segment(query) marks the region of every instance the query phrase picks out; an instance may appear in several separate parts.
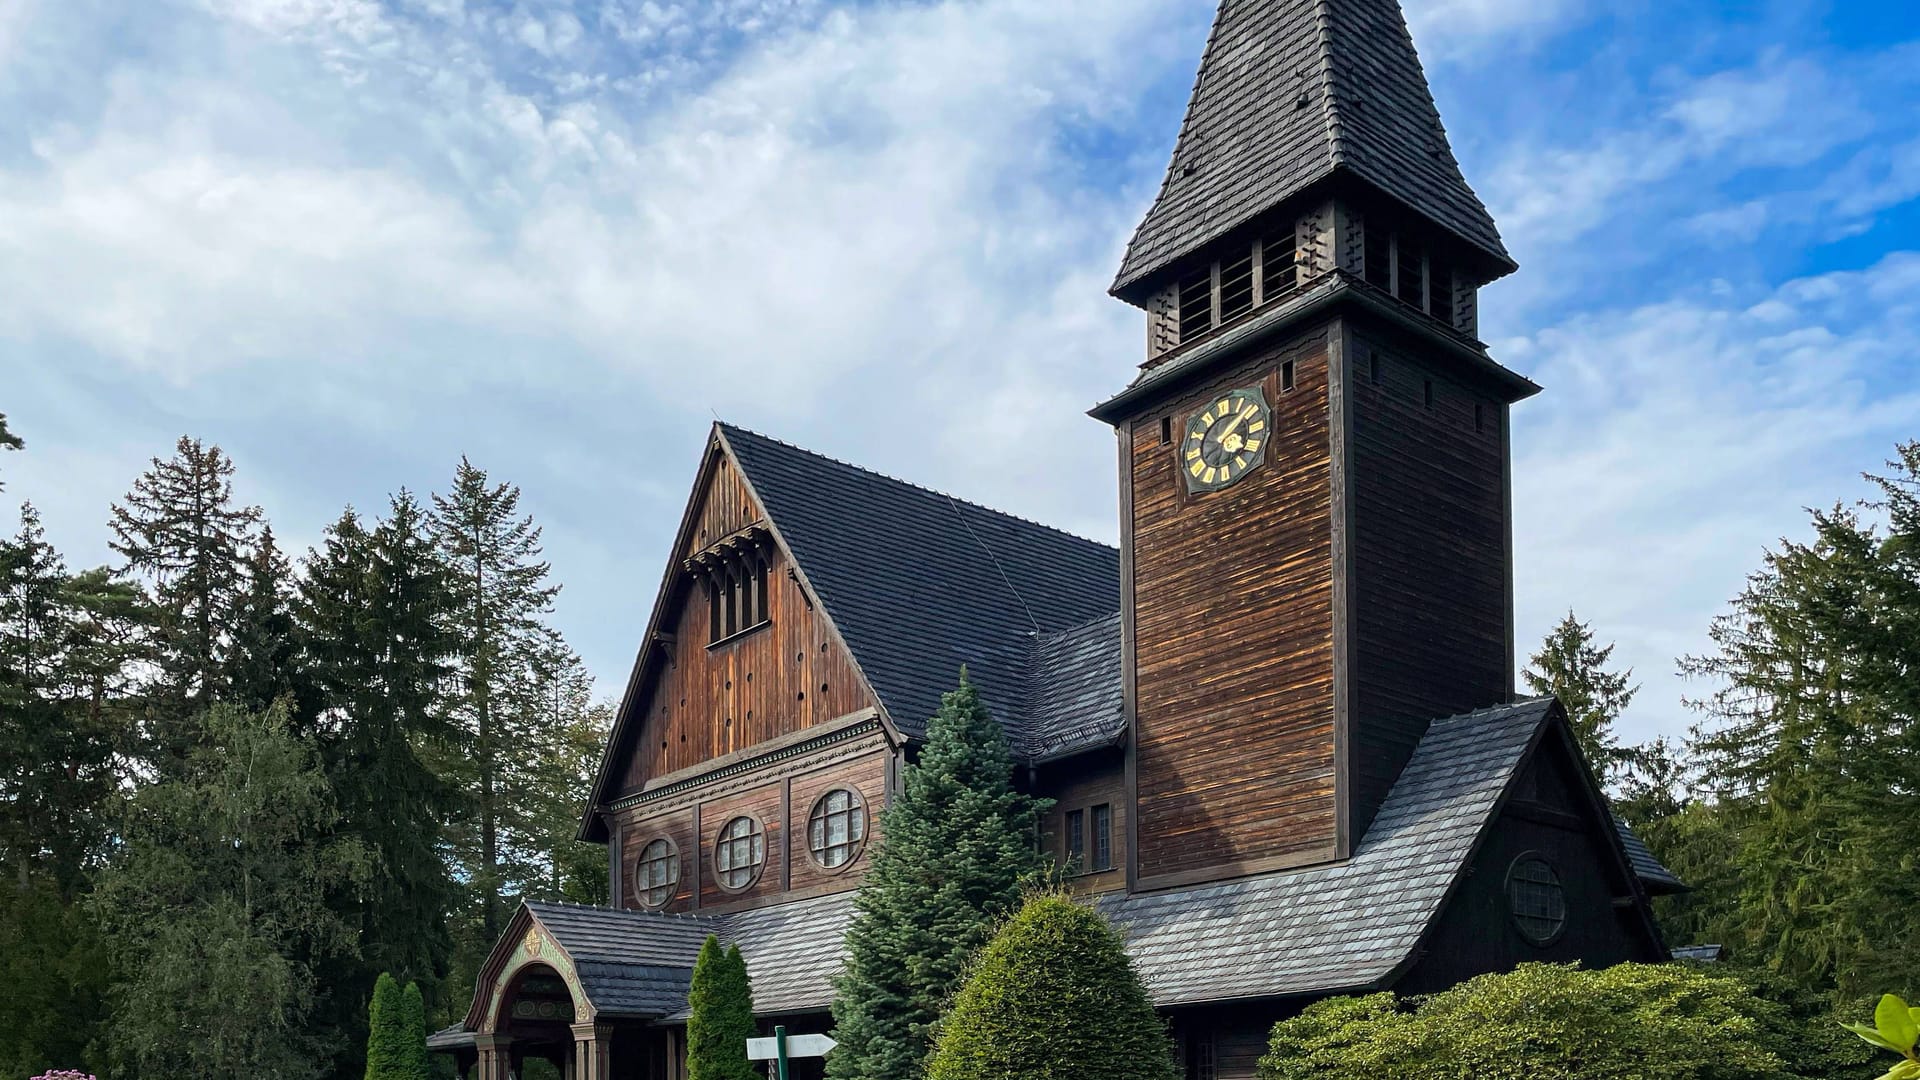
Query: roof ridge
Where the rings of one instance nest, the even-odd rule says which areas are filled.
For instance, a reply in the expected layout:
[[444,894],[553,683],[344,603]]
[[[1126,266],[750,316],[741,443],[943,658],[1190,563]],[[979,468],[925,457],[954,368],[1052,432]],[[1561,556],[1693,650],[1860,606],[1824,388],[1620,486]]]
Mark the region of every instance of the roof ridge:
[[1430,722],[1430,727],[1487,718],[1497,714],[1514,713],[1530,707],[1538,706],[1555,700],[1552,695],[1543,695],[1516,700],[1498,705],[1486,706],[1465,712],[1439,718]]
[[1038,640],[1056,639],[1105,621],[1118,617],[1121,613],[1117,608],[1113,611],[1093,616],[1072,624],[1067,625],[1055,630],[1038,632],[1033,635]]
[[1065,529],[957,496],[930,486],[903,479],[823,453],[747,427],[720,420],[715,425],[726,432],[743,434],[764,440],[789,450],[840,466],[855,472],[943,499],[957,505],[971,508],[997,517],[1019,522],[1077,542],[1116,552],[1119,547],[1071,532]]

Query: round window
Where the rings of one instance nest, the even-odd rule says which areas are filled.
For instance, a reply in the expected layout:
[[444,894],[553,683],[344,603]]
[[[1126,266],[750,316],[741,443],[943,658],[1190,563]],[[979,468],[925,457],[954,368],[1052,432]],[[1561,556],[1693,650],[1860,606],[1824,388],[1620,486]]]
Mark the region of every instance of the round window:
[[826,869],[838,869],[849,865],[858,855],[866,834],[866,812],[860,796],[851,789],[831,790],[816,801],[809,816],[808,839],[810,852],[817,863]]
[[741,891],[751,886],[758,878],[765,862],[765,842],[763,826],[758,819],[743,815],[732,819],[721,829],[716,842],[714,863],[718,885],[729,891]]
[[679,883],[679,854],[670,839],[658,836],[643,847],[635,867],[635,897],[642,906],[652,909],[664,908],[672,901]]
[[1564,931],[1567,920],[1567,906],[1563,888],[1551,864],[1537,853],[1528,853],[1517,858],[1510,869],[1507,880],[1507,890],[1510,913],[1519,932],[1533,945],[1544,946],[1557,940]]

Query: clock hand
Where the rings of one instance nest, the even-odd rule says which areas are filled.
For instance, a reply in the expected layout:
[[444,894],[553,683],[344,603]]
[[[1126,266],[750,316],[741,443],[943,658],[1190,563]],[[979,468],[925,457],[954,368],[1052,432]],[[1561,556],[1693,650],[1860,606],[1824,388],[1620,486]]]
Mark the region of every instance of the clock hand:
[[1236,429],[1254,410],[1250,409],[1235,415],[1229,423],[1219,434],[1217,438],[1222,441]]

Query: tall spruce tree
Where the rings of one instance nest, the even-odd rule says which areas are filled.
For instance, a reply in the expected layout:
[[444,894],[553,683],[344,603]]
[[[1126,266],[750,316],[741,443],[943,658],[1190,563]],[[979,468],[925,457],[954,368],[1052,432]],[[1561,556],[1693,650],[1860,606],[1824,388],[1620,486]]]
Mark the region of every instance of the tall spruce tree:
[[229,648],[224,659],[224,680],[229,700],[243,708],[259,711],[283,696],[292,696],[295,720],[303,720],[312,703],[303,686],[293,612],[293,576],[290,564],[278,548],[271,527],[264,525],[246,558],[243,587],[235,599]]
[[1637,692],[1631,669],[1617,672],[1607,669],[1615,645],[1598,646],[1592,628],[1570,612],[1551,630],[1521,676],[1533,694],[1551,694],[1559,698],[1581,748],[1597,776],[1605,783],[1615,780],[1628,760],[1628,752],[1617,743],[1612,727]]
[[262,515],[258,507],[237,505],[233,495],[234,463],[219,448],[183,435],[170,459],[156,458],[111,513],[112,549],[124,559],[123,571],[147,581],[158,617],[160,674],[152,735],[157,763],[163,769],[183,758],[197,738],[195,716],[220,697],[225,686],[224,656],[238,599],[245,587],[246,554]]
[[1710,694],[1694,704],[1705,714],[1692,743],[1731,845],[1737,897],[1724,924],[1716,928],[1739,957],[1809,986],[1853,995],[1912,986],[1902,956],[1920,934],[1920,877],[1913,873],[1912,821],[1920,820],[1920,655],[1920,443],[1902,446],[1894,475],[1877,479],[1885,498],[1864,508],[1884,516],[1884,532],[1845,506],[1815,514],[1811,543],[1782,542],[1710,631],[1714,652],[1683,660],[1682,672],[1714,684]]
[[747,1057],[745,1042],[756,1034],[751,988],[746,965],[738,946],[722,946],[716,937],[709,936],[696,959],[689,994],[689,1016],[687,1024],[687,1058],[688,1080],[758,1080],[759,1074]]
[[316,1021],[346,1033],[347,1068],[352,1069],[364,1039],[364,1017],[376,974],[386,970],[435,992],[448,967],[452,944],[446,923],[454,888],[441,852],[443,822],[454,793],[425,761],[429,748],[451,736],[440,694],[452,645],[444,626],[448,596],[444,567],[433,552],[418,502],[403,491],[391,501],[388,517],[368,531],[350,509],[328,529],[321,548],[308,557],[295,615],[305,668],[313,682],[323,757],[339,805],[338,831],[362,844],[373,856],[373,874],[350,891],[336,892],[329,901],[359,932],[359,956],[328,958],[323,971],[328,994]]
[[[5,413],[0,413],[0,449],[11,451],[17,451],[24,448],[24,441],[9,429]],[[4,484],[0,484],[0,490],[4,490]]]
[[1046,864],[1037,844],[1037,818],[1046,806],[1013,787],[1013,760],[1001,727],[989,714],[963,670],[958,689],[945,695],[916,762],[906,768],[901,795],[881,816],[881,841],[857,901],[857,916],[847,935],[845,964],[833,1006],[838,1047],[828,1058],[828,1075],[839,1080],[897,1080],[921,1075],[931,1046],[933,1028],[972,955],[989,938],[1000,921],[1019,906],[1024,886],[1042,873]]
[[146,1076],[190,1076],[221,1080],[310,1077],[322,1073],[328,1049],[306,1022],[317,982],[306,957],[351,952],[354,932],[324,901],[342,882],[364,877],[368,863],[358,846],[333,834],[335,813],[326,777],[310,742],[293,731],[283,706],[256,714],[221,705],[204,717],[205,736],[172,774],[135,793],[116,857],[101,877],[94,899],[115,960],[114,1017],[109,1036],[126,1070]]
[[575,662],[546,621],[559,586],[548,584],[549,564],[541,558],[540,529],[519,510],[519,488],[492,481],[463,457],[448,494],[434,496],[433,531],[454,593],[448,620],[455,638],[452,714],[462,734],[459,757],[446,763],[465,789],[463,821],[453,837],[455,850],[478,898],[477,948],[490,947],[505,918],[504,894],[523,895],[539,885],[545,869],[523,857],[540,831],[526,812],[539,777],[526,764],[539,759],[548,736],[545,692],[561,669]]

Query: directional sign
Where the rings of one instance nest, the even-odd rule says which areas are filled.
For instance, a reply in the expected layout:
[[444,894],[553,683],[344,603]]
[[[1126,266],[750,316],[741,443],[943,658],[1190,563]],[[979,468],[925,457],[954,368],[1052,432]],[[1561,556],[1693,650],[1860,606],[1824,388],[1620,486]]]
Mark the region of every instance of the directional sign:
[[[822,1057],[836,1046],[836,1041],[824,1034],[800,1034],[786,1037],[786,1056],[790,1058]],[[747,1055],[750,1060],[774,1060],[779,1056],[778,1039],[774,1037],[748,1039],[747,1044]]]

